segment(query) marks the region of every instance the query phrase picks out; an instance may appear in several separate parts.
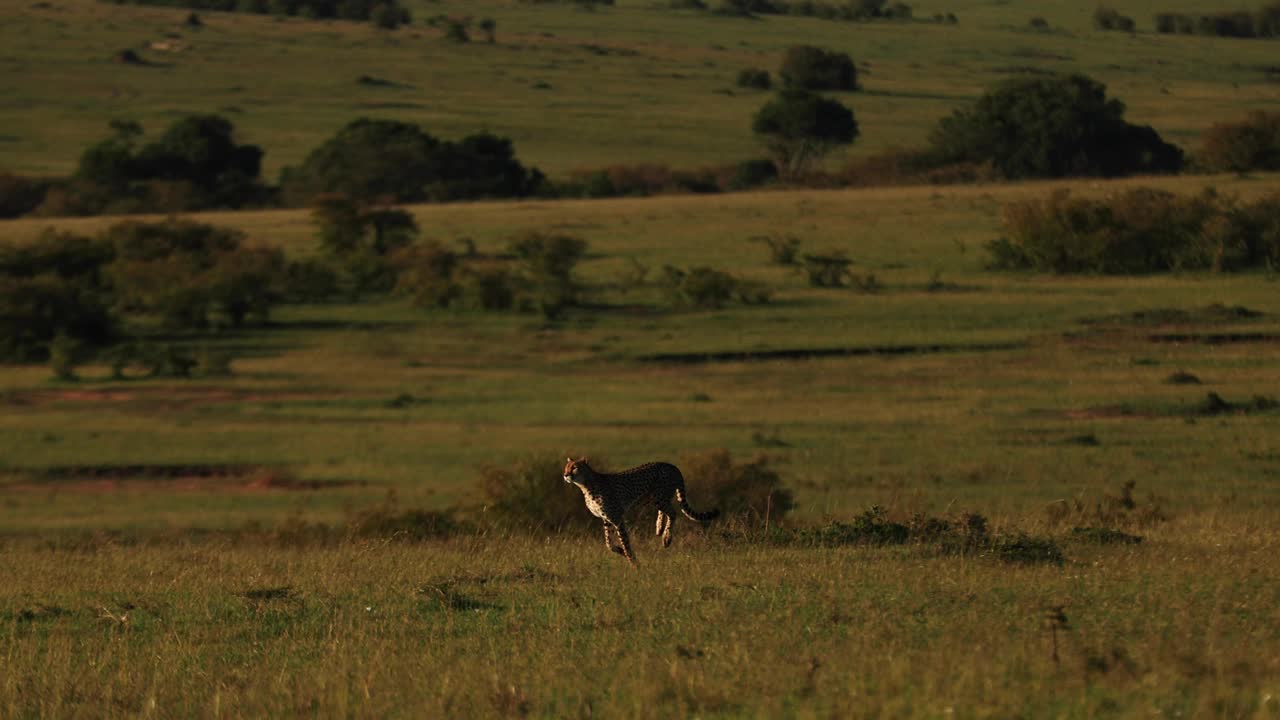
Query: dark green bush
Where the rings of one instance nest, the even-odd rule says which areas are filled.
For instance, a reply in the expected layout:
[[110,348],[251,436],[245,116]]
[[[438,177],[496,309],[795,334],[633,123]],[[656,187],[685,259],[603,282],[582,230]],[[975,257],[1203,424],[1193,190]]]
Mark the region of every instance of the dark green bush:
[[1132,18],[1122,15],[1114,9],[1106,6],[1098,6],[1093,15],[1093,22],[1095,29],[1130,32],[1135,31],[1136,25]]
[[755,68],[747,68],[742,70],[738,73],[736,82],[737,86],[747,88],[765,90],[771,89],[772,84],[770,73],[766,70]]
[[108,243],[49,230],[31,243],[0,245],[0,361],[23,362],[43,360],[49,356],[51,341],[58,337],[83,345],[105,345],[115,335],[118,320],[111,312],[110,289],[106,281],[106,268],[113,258],[113,250]]
[[775,181],[778,176],[778,168],[774,161],[766,158],[761,158],[743,161],[735,166],[731,175],[726,184],[728,190],[744,190],[763,186]]
[[190,115],[173,123],[155,141],[134,149],[144,131],[134,122],[112,122],[113,136],[84,150],[74,177],[45,196],[44,214],[94,214],[106,212],[174,212],[211,208],[240,208],[265,204],[272,200],[272,193],[261,181],[262,148],[236,143],[234,125],[219,115]]
[[[359,21],[372,20],[381,27],[392,28],[411,22],[409,11],[398,4],[398,0],[102,0],[118,4],[131,4],[192,9],[302,17],[315,20],[332,19]],[[204,24],[193,13],[186,20],[187,26],[199,27]]]
[[1123,102],[1107,98],[1105,87],[1084,75],[1072,74],[1010,80],[989,91],[970,107],[963,108],[942,119],[930,135],[933,166],[961,163],[991,163],[1006,177],[1011,178],[1170,173],[1180,170],[1184,158],[1180,149],[1163,141],[1152,128],[1125,123]]
[[7,172],[0,172],[0,218],[15,218],[31,212],[37,208],[43,200],[51,182],[46,180],[40,180],[21,176]]
[[525,168],[516,160],[510,140],[487,133],[472,134],[456,142],[439,140],[412,123],[362,118],[348,124],[333,137],[308,154],[301,165],[282,170],[281,191],[286,204],[305,205],[320,193],[342,193],[363,204],[528,196],[545,191],[546,180],[538,170]]
[[853,61],[847,54],[807,45],[789,46],[784,56],[779,72],[780,77],[788,88],[812,90],[858,91],[857,71]]
[[663,281],[668,291],[671,304],[676,307],[689,307],[701,309],[718,309],[735,300],[747,304],[767,303],[772,295],[765,286],[752,283],[746,283],[725,272],[707,267],[696,267],[684,270],[668,265],[663,267]]

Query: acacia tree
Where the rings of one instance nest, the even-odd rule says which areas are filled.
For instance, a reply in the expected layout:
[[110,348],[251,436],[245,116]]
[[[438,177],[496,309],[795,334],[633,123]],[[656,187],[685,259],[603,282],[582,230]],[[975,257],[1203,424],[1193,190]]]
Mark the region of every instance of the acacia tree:
[[851,144],[860,133],[853,111],[839,102],[805,90],[789,89],[781,92],[758,110],[753,119],[752,129],[773,157],[781,176],[788,178],[800,176],[813,164],[837,147]]

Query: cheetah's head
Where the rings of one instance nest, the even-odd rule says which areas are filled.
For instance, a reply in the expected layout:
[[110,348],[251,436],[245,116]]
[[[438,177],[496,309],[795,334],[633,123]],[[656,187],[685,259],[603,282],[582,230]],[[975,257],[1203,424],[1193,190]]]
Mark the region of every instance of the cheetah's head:
[[571,458],[567,458],[567,462],[563,472],[563,478],[566,483],[578,483],[592,472],[586,458],[584,457],[577,460]]

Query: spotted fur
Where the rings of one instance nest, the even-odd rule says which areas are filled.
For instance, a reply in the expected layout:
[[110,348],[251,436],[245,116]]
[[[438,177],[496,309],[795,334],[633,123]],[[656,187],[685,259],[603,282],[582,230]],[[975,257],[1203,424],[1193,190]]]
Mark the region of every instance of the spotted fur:
[[[576,485],[581,490],[588,510],[603,521],[606,546],[611,550],[623,555],[632,565],[636,565],[624,519],[626,513],[631,507],[647,501],[657,508],[656,535],[661,536],[664,547],[669,547],[671,543],[672,497],[685,516],[700,523],[710,521],[719,514],[717,509],[700,513],[693,510],[686,501],[684,479],[679,469],[670,463],[660,462],[649,463],[616,473],[598,473],[591,468],[584,457],[576,461],[569,457],[562,476],[566,482]],[[614,532],[619,537],[620,547],[614,545],[612,539]]]

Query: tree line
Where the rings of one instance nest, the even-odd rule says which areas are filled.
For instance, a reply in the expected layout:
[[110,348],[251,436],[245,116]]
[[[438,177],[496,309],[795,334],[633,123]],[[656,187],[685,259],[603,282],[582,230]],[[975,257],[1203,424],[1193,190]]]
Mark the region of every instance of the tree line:
[[370,21],[382,28],[391,29],[411,23],[411,13],[396,0],[100,0],[114,4],[129,4],[183,8],[205,11],[237,12],[291,17],[296,16],[312,19],[333,19],[357,21]]
[[[230,119],[214,114],[184,116],[149,140],[137,122],[112,121],[109,136],[84,150],[71,177],[41,179],[0,172],[0,217],[182,212],[217,208],[306,207],[319,195],[337,192],[362,202],[404,203],[528,197],[596,197],[741,190],[774,183],[844,186],[904,182],[971,182],[976,180],[1175,173],[1189,164],[1184,150],[1162,139],[1154,128],[1125,121],[1123,101],[1108,96],[1104,84],[1078,73],[1006,80],[939,121],[923,147],[857,160],[837,174],[818,170],[827,155],[856,141],[862,131],[847,100],[862,89],[857,64],[846,54],[803,44],[788,48],[777,71],[780,85],[751,118],[750,128],[768,157],[697,169],[677,170],[654,164],[576,171],[554,182],[537,169],[520,163],[511,140],[485,131],[454,140],[442,139],[407,121],[363,118],[352,121],[312,151],[298,165],[284,168],[276,185],[261,177],[263,148],[240,142]],[[1204,147],[1189,162],[1196,169],[1237,171],[1280,169],[1280,113],[1257,112],[1240,121],[1217,125],[1204,136]],[[750,90],[774,90],[770,72],[750,67],[739,74],[739,82]]]

